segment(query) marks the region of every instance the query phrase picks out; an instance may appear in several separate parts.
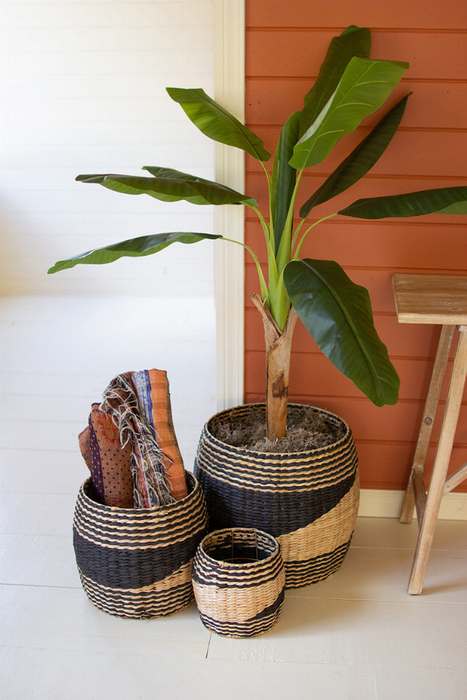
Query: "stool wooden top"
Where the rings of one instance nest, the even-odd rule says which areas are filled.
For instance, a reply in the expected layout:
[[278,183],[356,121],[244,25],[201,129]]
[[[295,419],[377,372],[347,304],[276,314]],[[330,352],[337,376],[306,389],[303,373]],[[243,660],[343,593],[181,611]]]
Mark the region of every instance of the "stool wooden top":
[[455,325],[467,325],[467,276],[424,274],[393,274],[393,283],[397,315],[399,323]]

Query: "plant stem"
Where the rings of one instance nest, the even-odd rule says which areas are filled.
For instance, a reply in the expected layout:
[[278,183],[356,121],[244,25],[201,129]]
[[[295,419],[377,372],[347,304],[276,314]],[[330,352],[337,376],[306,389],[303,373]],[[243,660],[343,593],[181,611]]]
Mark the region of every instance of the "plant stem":
[[296,197],[303,172],[303,169],[298,172],[295,185],[290,202],[287,217],[284,228],[281,241],[277,255],[277,265],[279,273],[283,270],[291,258],[292,236],[293,220]]
[[288,390],[292,339],[293,333],[298,316],[294,308],[290,308],[285,328],[281,331],[271,314],[269,310],[257,295],[253,295],[252,301],[260,312],[263,320],[266,348],[267,384],[266,398],[267,416],[267,431],[269,440],[279,439],[286,436]]
[[[272,240],[274,240],[273,229],[274,231],[273,221],[274,223],[274,214],[272,210],[272,178],[264,162],[260,161],[266,176],[268,184],[269,198],[268,196],[269,204],[269,211],[270,223],[269,230],[272,235]],[[257,215],[261,216],[258,210]]]
[[276,263],[274,247],[274,236],[270,227],[257,207],[251,205],[247,205],[255,212],[262,226],[267,248],[268,262],[268,284],[265,292],[262,287],[262,297],[270,307],[270,300],[275,298],[279,277]]

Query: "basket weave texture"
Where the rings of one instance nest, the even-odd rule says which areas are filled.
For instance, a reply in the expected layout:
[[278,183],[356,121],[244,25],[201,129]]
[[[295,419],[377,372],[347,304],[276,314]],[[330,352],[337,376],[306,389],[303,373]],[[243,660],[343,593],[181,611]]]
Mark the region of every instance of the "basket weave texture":
[[274,625],[280,614],[284,600],[285,578],[284,566],[278,542],[270,535],[255,529],[227,529],[213,532],[206,536],[198,548],[193,567],[193,584],[195,596],[201,620],[206,627],[220,635],[232,637],[249,637],[264,633]]
[[267,453],[231,446],[213,436],[217,424],[228,418],[233,421],[248,415],[253,409],[265,418],[265,404],[254,404],[241,406],[218,413],[205,425],[200,440],[194,471],[205,493],[211,529],[221,529],[231,527],[260,529],[276,537],[279,541],[286,572],[286,588],[300,587],[325,579],[340,567],[349,547],[357,517],[359,497],[358,460],[351,429],[342,419],[326,411],[308,406],[297,406],[307,411],[315,411],[330,424],[343,429],[343,435],[333,444],[304,452],[288,453]]
[[103,505],[96,502],[91,479],[86,480],[80,490],[76,503],[73,526],[73,540],[77,565],[83,588],[91,602],[103,611],[120,617],[133,618],[152,618],[170,614],[188,605],[193,600],[192,575],[192,566],[197,547],[207,531],[207,513],[202,491],[195,477],[186,472],[189,491],[188,497],[171,504],[147,509],[125,509]]

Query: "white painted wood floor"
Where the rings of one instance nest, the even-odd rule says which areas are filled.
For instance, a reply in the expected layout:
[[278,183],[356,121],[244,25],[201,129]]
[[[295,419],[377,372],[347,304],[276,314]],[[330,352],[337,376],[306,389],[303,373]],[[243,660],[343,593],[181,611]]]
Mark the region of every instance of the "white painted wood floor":
[[[1,320],[11,331],[3,360],[13,372],[10,382],[4,371],[0,484],[0,696],[6,700],[42,699],[73,700],[185,700],[292,699],[343,700],[467,700],[467,521],[439,521],[423,596],[409,597],[406,588],[417,531],[415,525],[400,525],[396,519],[359,518],[351,549],[339,573],[312,587],[288,591],[280,621],[267,634],[250,640],[231,640],[209,633],[200,622],[195,605],[170,617],[146,621],[121,620],[104,614],[90,604],[80,586],[72,546],[72,518],[76,493],[86,473],[75,439],[86,412],[89,391],[101,385],[101,375],[84,387],[68,376],[67,388],[59,387],[56,348],[35,349],[24,332],[24,315],[12,320],[8,312]],[[39,304],[28,318],[29,329],[38,321]],[[71,409],[71,418],[62,415],[68,405],[78,402],[80,410]],[[50,425],[57,425],[53,450]],[[24,378],[19,371],[24,362],[29,372]],[[53,331],[56,316],[51,312],[49,329]],[[207,405],[195,418],[202,423]],[[127,368],[111,356],[111,365]],[[145,357],[133,365],[143,369]],[[77,339],[66,335],[71,348]],[[39,377],[38,385],[31,386],[33,377]],[[26,393],[35,398],[24,403]]]
[[[400,525],[396,519],[359,518],[351,549],[340,571],[326,581],[307,588],[288,591],[280,621],[266,634],[250,640],[231,640],[209,633],[200,622],[195,605],[169,617],[146,621],[121,620],[102,613],[89,603],[79,584],[72,547],[71,526],[75,495],[71,481],[50,493],[33,469],[34,455],[26,451],[11,461],[2,480],[0,557],[1,661],[0,681],[1,697],[10,700],[29,698],[56,698],[60,700],[134,700],[144,698],[219,700],[268,698],[384,700],[461,700],[467,698],[467,521],[439,521],[423,596],[410,598],[405,591],[416,533],[415,525]],[[31,477],[26,488],[23,469]]]

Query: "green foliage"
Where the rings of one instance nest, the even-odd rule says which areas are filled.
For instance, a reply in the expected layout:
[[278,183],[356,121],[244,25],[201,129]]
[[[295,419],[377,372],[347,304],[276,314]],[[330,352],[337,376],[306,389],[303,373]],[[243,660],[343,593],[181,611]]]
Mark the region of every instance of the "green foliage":
[[387,113],[351,153],[326,180],[323,184],[307,201],[300,209],[300,217],[304,219],[309,215],[311,209],[337,196],[349,188],[365,175],[379,159],[386,149],[397,129],[403,116],[409,95],[406,95]]
[[256,205],[256,200],[235,191],[223,185],[168,168],[146,166],[144,169],[151,173],[152,177],[144,177],[120,175],[80,175],[75,180],[90,183],[96,183],[120,193],[136,195],[145,194],[165,202],[173,202],[183,200],[199,205],[245,204]]
[[409,64],[401,64],[384,61],[372,61],[355,57],[348,64],[334,93],[313,123],[295,146],[290,165],[298,170],[320,164],[329,154],[340,138],[354,131],[364,118],[376,111],[386,100],[395,86],[399,83]]
[[387,349],[379,338],[374,327],[370,298],[366,289],[353,283],[340,266],[333,261],[304,259],[293,261],[287,266],[284,274],[286,286],[292,303],[303,323],[322,351],[362,392],[371,397],[377,406],[396,403],[398,396],[399,379],[388,357]]
[[[282,128],[271,173],[264,164],[272,155],[264,148],[263,141],[200,89],[166,88],[170,97],[179,103],[193,124],[204,134],[215,141],[241,149],[259,161],[263,167],[269,188],[269,215],[267,219],[259,210],[256,200],[220,184],[167,168],[146,166],[151,177],[116,175],[81,175],[76,180],[98,184],[125,194],[145,194],[166,202],[184,200],[199,205],[243,204],[255,211],[262,225],[268,253],[267,275],[263,270],[254,251],[250,250],[258,271],[262,297],[279,329],[284,329],[292,305],[322,351],[332,363],[377,405],[394,404],[398,398],[399,380],[374,326],[368,290],[354,284],[335,261],[299,259],[305,237],[324,219],[339,215],[369,219],[416,216],[433,213],[448,214],[467,214],[467,187],[455,187],[359,200],[331,215],[312,223],[303,231],[305,221],[312,210],[350,188],[368,172],[384,153],[400,124],[410,93],[391,108],[318,189],[308,197],[299,210],[300,222],[294,229],[294,211],[302,176],[305,169],[323,162],[343,137],[355,131],[362,121],[383,105],[408,68],[406,63],[369,59],[371,36],[368,29],[351,26],[332,40],[315,83],[305,97],[303,109],[291,115]],[[54,272],[83,263],[100,264],[111,262],[122,256],[143,256],[157,252],[175,242],[190,243],[221,236],[197,233],[167,233],[141,237],[95,250],[58,263],[48,272]]]
[[334,37],[331,41],[325,58],[320,68],[317,79],[304,99],[304,107],[300,114],[300,126],[299,139],[305,132],[315,121],[335,91],[348,64],[353,57],[368,58],[370,53],[371,43],[371,32],[366,28],[362,28],[352,25],[343,31],[340,36]]
[[340,210],[339,214],[354,217],[368,219],[377,219],[395,217],[411,217],[434,213],[451,214],[467,214],[467,186],[453,187],[427,190],[391,196],[363,199],[358,200],[344,209]]
[[166,88],[168,93],[172,99],[180,104],[187,115],[203,134],[220,143],[242,149],[258,160],[267,161],[272,155],[264,149],[262,140],[243,125],[231,114],[212,99],[201,89]]
[[66,260],[57,262],[48,272],[53,273],[76,266],[78,264],[105,264],[113,262],[122,257],[139,257],[151,255],[164,249],[176,242],[187,244],[192,244],[207,239],[214,239],[221,238],[221,235],[203,233],[183,232],[171,232],[138,237],[86,252]]

